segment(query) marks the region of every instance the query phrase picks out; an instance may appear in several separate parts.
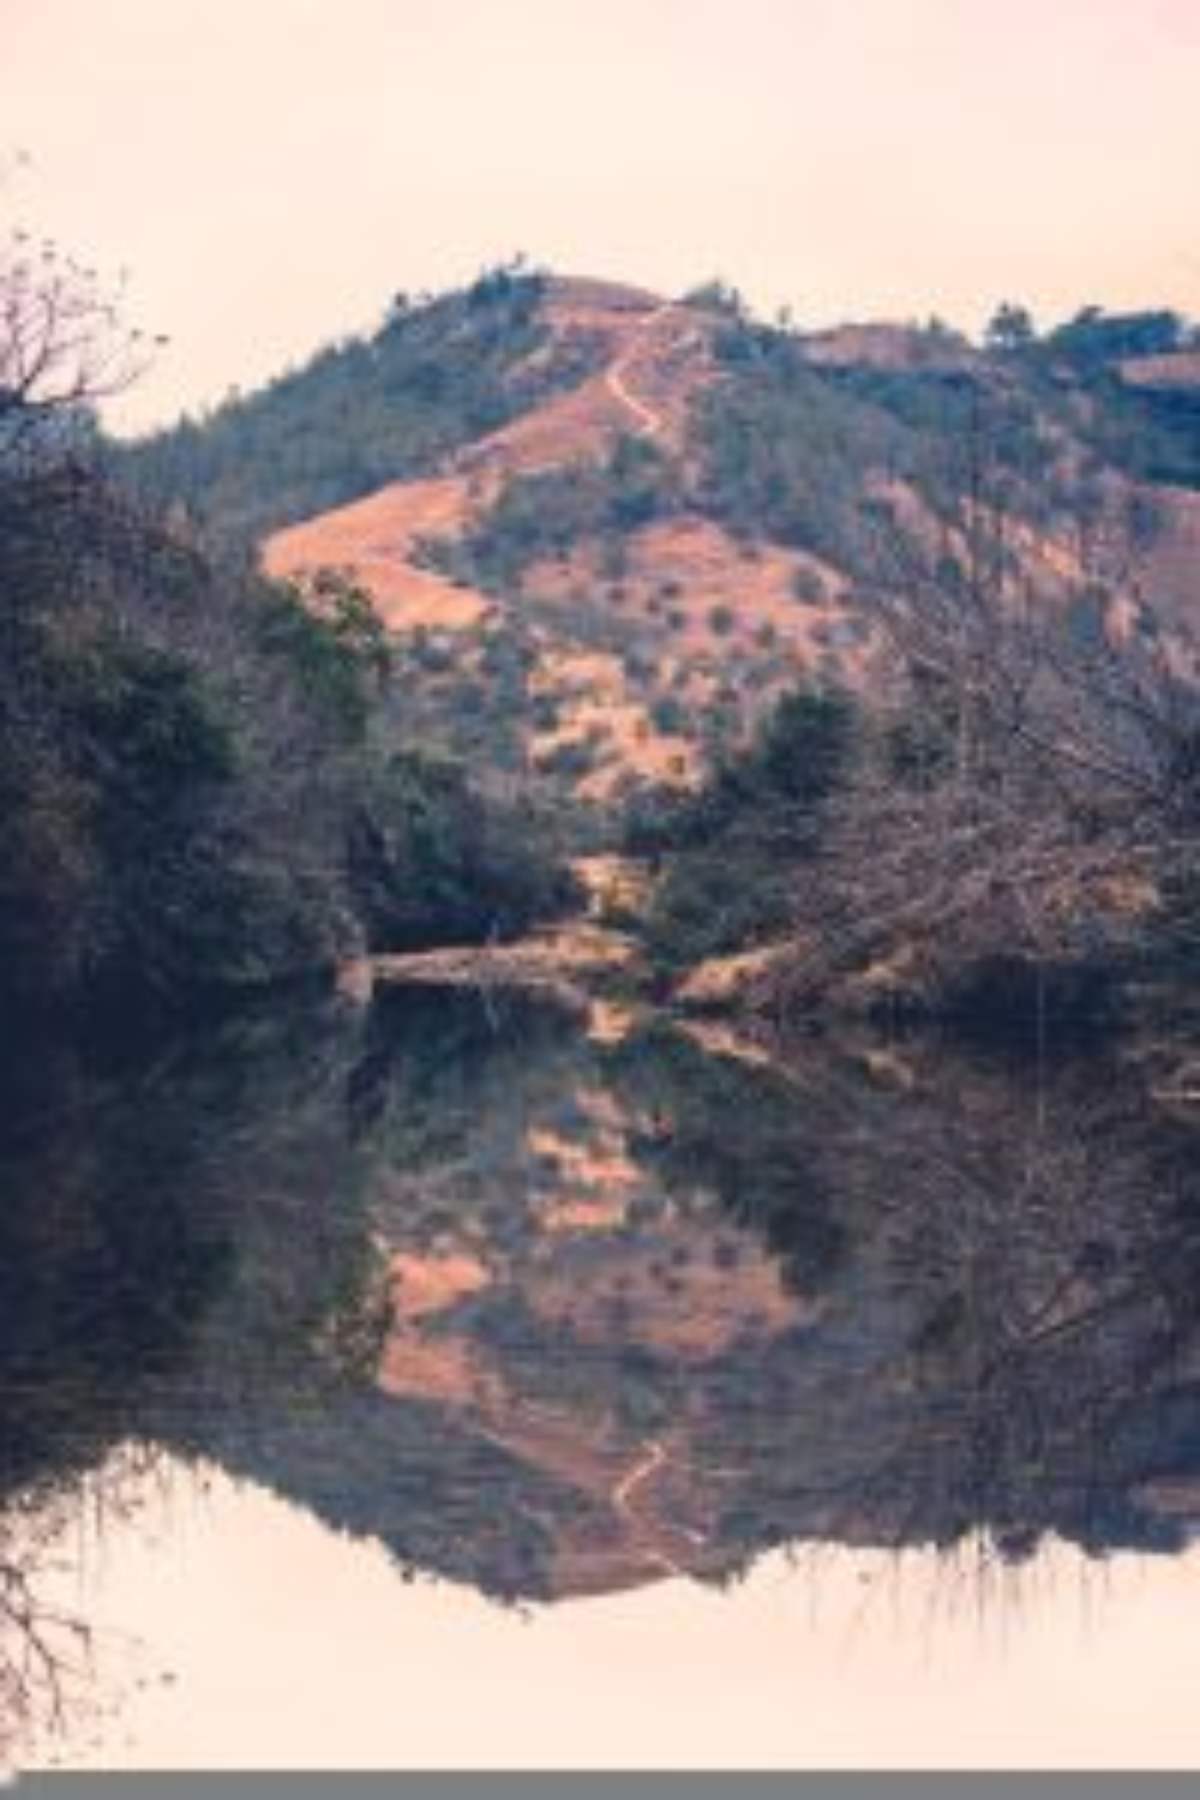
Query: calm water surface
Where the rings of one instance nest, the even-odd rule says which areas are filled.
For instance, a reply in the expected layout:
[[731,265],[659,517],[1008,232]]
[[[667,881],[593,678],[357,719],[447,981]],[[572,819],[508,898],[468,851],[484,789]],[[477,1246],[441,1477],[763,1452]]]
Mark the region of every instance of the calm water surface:
[[1200,1594],[1200,1185],[1192,1121],[1157,1102],[1136,1054],[1056,1062],[941,1053],[928,1044],[810,1044],[772,1063],[714,1031],[657,1030],[604,1044],[548,1011],[430,996],[359,1012],[309,1008],[245,1022],[153,1060],[47,1046],[6,1062],[0,1238],[0,1698],[9,1760],[80,1767],[1196,1766],[1200,1759],[1190,1648]]

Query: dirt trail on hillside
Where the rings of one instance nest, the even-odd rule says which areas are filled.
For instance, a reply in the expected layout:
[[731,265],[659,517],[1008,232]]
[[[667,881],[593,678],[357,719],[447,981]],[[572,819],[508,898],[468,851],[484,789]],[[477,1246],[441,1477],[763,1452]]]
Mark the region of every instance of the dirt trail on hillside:
[[[494,500],[508,479],[589,456],[604,456],[615,440],[621,414],[632,418],[641,437],[664,436],[669,423],[666,413],[630,387],[630,376],[654,351],[657,328],[666,318],[683,317],[675,303],[667,300],[640,314],[622,311],[606,316],[611,361],[583,382],[553,396],[451,457],[440,475],[421,480],[393,482],[356,501],[275,532],[263,546],[263,563],[269,575],[294,578],[323,567],[344,569],[371,591],[386,625],[394,629],[435,626],[458,630],[475,624],[491,609],[487,597],[420,565],[421,538],[457,535]],[[554,330],[564,334],[585,317],[569,306],[561,309]]]
[[[532,776],[552,781],[576,759],[572,788],[582,803],[609,806],[627,784],[693,787],[700,779],[704,759],[697,722],[712,704],[730,662],[754,671],[749,713],[763,713],[798,671],[819,666],[842,622],[840,575],[791,550],[765,545],[752,556],[713,521],[674,511],[623,536],[626,567],[619,582],[605,561],[613,546],[587,533],[564,554],[536,561],[523,570],[518,593],[488,593],[442,571],[427,546],[468,535],[512,481],[549,471],[604,465],[625,436],[686,459],[689,419],[695,398],[719,375],[712,353],[713,320],[683,302],[593,283],[553,284],[544,307],[543,359],[558,346],[584,346],[586,374],[444,458],[439,472],[424,479],[394,482],[365,497],[277,532],[262,548],[268,574],[304,581],[322,568],[342,570],[369,593],[388,631],[460,638],[462,677],[485,683],[487,642],[516,614],[528,629],[533,660],[527,683],[540,704],[517,721]],[[797,561],[804,561],[816,597],[811,604],[796,597]],[[594,639],[593,616],[611,607],[604,645]],[[449,676],[435,694],[433,706],[454,704]],[[841,643],[835,651],[844,666],[859,653]]]
[[643,321],[630,342],[605,372],[604,382],[608,392],[633,414],[643,436],[652,437],[661,434],[665,424],[663,416],[645,403],[629,390],[625,378],[656,324],[676,311],[675,303],[668,301],[657,308]]

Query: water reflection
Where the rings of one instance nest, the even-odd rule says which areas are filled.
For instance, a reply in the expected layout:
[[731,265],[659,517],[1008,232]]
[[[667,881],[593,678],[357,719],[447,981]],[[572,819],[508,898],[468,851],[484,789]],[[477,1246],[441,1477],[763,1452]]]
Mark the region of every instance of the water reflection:
[[450,1577],[502,1602],[546,1602],[652,1586],[673,1575],[728,1589],[772,1546],[970,1547],[973,1575],[1018,1564],[1051,1534],[1088,1552],[1181,1550],[1200,1511],[1200,1205],[1192,1124],[1155,1106],[1132,1054],[1047,1066],[952,1056],[931,1045],[809,1044],[773,1060],[714,1035],[666,1028],[599,1045],[551,1010],[432,994],[372,1008],[278,1008],[147,1064],[60,1046],[6,1062],[0,1238],[0,1461],[4,1711],[18,1735],[68,1706],[86,1620],[38,1600],[81,1501],[126,1520],[153,1463],[221,1471],[381,1549],[394,1571]]

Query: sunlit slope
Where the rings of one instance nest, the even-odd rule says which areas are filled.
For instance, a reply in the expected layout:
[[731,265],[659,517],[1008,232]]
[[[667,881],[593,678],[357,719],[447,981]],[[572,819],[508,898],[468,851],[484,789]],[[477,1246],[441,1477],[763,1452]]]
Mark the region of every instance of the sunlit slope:
[[[549,337],[534,359],[586,343],[592,372],[448,457],[433,479],[393,482],[364,498],[272,533],[261,552],[268,573],[302,581],[320,569],[335,568],[368,590],[389,628],[421,658],[429,644],[453,656],[456,675],[487,670],[489,642],[519,630],[529,657],[519,730],[528,771],[564,774],[583,800],[610,801],[634,782],[674,784],[695,779],[710,736],[740,732],[787,684],[819,666],[854,670],[865,633],[841,602],[846,578],[819,557],[776,545],[753,546],[688,502],[697,467],[693,422],[697,402],[722,374],[712,351],[720,319],[700,305],[673,303],[613,284],[557,278],[549,282],[540,315]],[[631,444],[646,447],[646,466],[674,490],[662,508],[632,498],[624,515],[585,523],[550,554],[536,547],[519,569],[484,581],[453,565],[455,544],[466,545],[525,483],[566,479],[589,467],[602,482]],[[529,497],[544,516],[557,499],[550,490]],[[438,685],[435,670],[420,683],[427,694]]]
[[394,637],[394,731],[499,771],[505,781],[611,811],[639,788],[690,784],[802,677],[886,692],[890,665],[884,617],[992,589],[1000,606],[1063,609],[1079,630],[1158,650],[1183,669],[1195,620],[1200,445],[1193,350],[1130,356],[1128,344],[1159,341],[1159,314],[1110,319],[1091,310],[1047,338],[978,346],[944,326],[862,322],[814,333],[758,323],[720,283],[676,299],[611,282],[500,269],[457,294],[397,301],[377,334],[329,348],[300,371],[127,453],[134,474],[200,528],[254,539],[267,572],[303,584],[330,568],[365,589]]

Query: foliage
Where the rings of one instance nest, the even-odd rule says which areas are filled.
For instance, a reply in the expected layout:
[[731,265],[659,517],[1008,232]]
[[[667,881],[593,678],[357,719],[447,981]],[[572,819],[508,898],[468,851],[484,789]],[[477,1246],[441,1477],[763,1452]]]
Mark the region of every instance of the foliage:
[[736,950],[784,930],[793,918],[796,863],[812,856],[821,841],[824,815],[847,773],[853,745],[854,717],[850,702],[838,692],[801,689],[783,697],[753,744],[721,761],[698,793],[665,801],[655,812],[644,801],[628,822],[627,849],[667,859],[642,929],[651,953],[660,966],[676,968],[704,957]]
[[[0,789],[5,797],[0,886],[0,964],[6,996],[33,1004],[119,994],[175,1004],[188,992],[292,974],[330,959],[347,938],[338,817],[346,777],[347,726],[311,698],[273,628],[284,600],[259,586],[221,577],[85,471],[67,469],[6,482],[0,490],[0,586],[8,654],[0,673]],[[310,635],[330,664],[342,653],[334,627],[314,623]]]
[[565,910],[580,899],[573,881],[549,850],[538,822],[529,812],[483,802],[460,765],[415,751],[397,752],[377,771],[356,812],[350,836],[349,861],[355,903],[364,920],[369,944],[376,949],[415,950],[448,941],[468,942],[517,937],[539,920]]
[[384,628],[365,591],[328,570],[322,570],[302,590],[284,583],[264,591],[257,636],[265,650],[287,660],[306,696],[329,715],[334,725],[357,740],[364,736],[378,692],[391,673],[393,659]]
[[1095,457],[1140,480],[1200,487],[1200,397],[1192,386],[1131,386],[1120,365],[1136,358],[1164,356],[1196,346],[1198,332],[1178,314],[1165,308],[1115,314],[1091,304],[1040,338],[1030,329],[1013,331],[1004,307],[1000,308],[986,338],[990,351],[1004,357],[1009,374],[1021,383],[1028,401],[1071,427]]
[[[89,475],[8,485],[0,495],[0,580],[9,656],[0,672],[0,964],[6,997],[35,1005],[141,997],[159,1007],[191,1004],[199,994],[309,974],[369,938],[390,947],[520,930],[543,910],[561,905],[569,886],[527,820],[484,807],[463,773],[379,756],[373,725],[391,661],[376,618],[360,592],[324,578],[305,604],[294,591],[219,573],[165,536]],[[364,842],[379,852],[364,883]]]
[[1178,314],[1164,309],[1121,314],[1109,313],[1099,306],[1089,305],[1079,310],[1073,317],[1046,335],[1046,349],[1084,367],[1102,366],[1126,358],[1167,354],[1183,347],[1186,335],[1184,323]]
[[746,317],[746,305],[737,288],[718,277],[713,277],[687,291],[682,297],[680,304],[736,322],[743,322]]
[[1005,351],[1019,350],[1032,342],[1036,334],[1031,314],[1025,306],[1009,302],[1002,302],[996,309],[986,328],[985,342],[989,348]]
[[691,432],[700,465],[692,501],[741,539],[763,538],[808,552],[852,572],[869,566],[872,533],[861,507],[864,474],[872,467],[907,466],[910,446],[906,432],[886,414],[839,390],[835,381],[806,362],[799,344],[790,335],[762,327],[736,326],[718,349],[727,377],[701,395]]
[[573,465],[514,477],[507,482],[499,497],[462,539],[429,541],[424,553],[435,566],[486,591],[510,591],[519,585],[524,571],[537,560],[563,558],[580,540],[596,537],[611,548],[629,533],[672,510],[678,501],[677,475],[657,447],[643,439],[622,434],[605,462]]
[[448,452],[492,430],[554,388],[580,379],[590,365],[587,348],[571,343],[531,364],[529,358],[546,340],[538,315],[545,280],[533,272],[502,268],[484,273],[470,288],[418,305],[396,305],[377,331],[330,346],[251,396],[232,395],[212,413],[111,451],[116,470],[156,504],[182,503],[190,519],[216,535],[249,543],[274,527],[348,502],[388,482],[427,472]]

